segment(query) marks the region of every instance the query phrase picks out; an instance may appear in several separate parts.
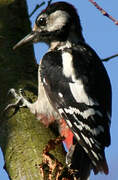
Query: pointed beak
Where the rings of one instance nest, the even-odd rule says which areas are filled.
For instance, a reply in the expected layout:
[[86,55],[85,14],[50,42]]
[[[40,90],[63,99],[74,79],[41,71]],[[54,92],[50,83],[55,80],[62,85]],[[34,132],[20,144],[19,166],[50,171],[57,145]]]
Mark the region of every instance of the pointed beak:
[[35,42],[35,39],[37,39],[39,32],[37,31],[32,31],[31,33],[26,36],[16,44],[13,48],[13,50],[14,50],[19,47],[25,44],[27,44],[31,42],[31,43]]

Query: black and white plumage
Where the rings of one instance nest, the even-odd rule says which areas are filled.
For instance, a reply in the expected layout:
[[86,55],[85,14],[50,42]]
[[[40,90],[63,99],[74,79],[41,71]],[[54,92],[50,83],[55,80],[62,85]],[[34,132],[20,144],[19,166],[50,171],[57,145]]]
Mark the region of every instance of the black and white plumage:
[[77,140],[82,146],[92,161],[93,165],[97,165],[100,160],[101,162],[104,158],[104,147],[109,145],[110,143],[109,125],[110,123],[109,115],[110,111],[108,108],[110,104],[110,97],[108,97],[109,90],[110,84],[104,68],[100,60],[92,49],[84,44],[80,43],[78,46],[58,51],[48,52],[43,58],[41,72],[43,84],[47,94],[55,106],[55,107],[59,113],[63,117],[75,136]]
[[[82,30],[79,18],[74,7],[68,3],[62,2],[52,4],[46,9],[40,13],[36,20],[36,22],[32,32],[17,44],[14,48],[15,48],[29,41],[37,42],[42,41],[47,43],[50,47],[48,52],[44,56],[40,64],[39,73],[39,90],[38,101],[29,107],[33,113],[45,114],[47,115],[54,116],[58,119],[63,118],[74,135],[74,143],[75,147],[71,156],[71,167],[75,166],[73,162],[75,157],[78,161],[76,164],[76,169],[78,165],[84,175],[82,180],[88,179],[90,168],[92,168],[96,174],[100,171],[108,175],[108,168],[104,151],[105,147],[110,145],[110,131],[109,133],[111,114],[111,85],[106,71],[100,59],[92,48],[91,48],[86,44],[82,34]],[[81,153],[85,162],[81,159],[81,163],[80,165],[79,151]]]

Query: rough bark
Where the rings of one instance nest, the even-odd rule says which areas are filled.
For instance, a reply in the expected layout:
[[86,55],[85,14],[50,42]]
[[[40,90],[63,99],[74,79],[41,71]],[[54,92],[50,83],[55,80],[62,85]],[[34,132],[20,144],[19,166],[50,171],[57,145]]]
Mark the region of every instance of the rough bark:
[[[14,52],[12,49],[13,45],[26,35],[30,30],[30,23],[28,19],[27,8],[25,0],[0,0],[0,145],[3,152],[4,157],[5,161],[5,168],[11,180],[38,180],[42,179],[42,177],[39,170],[36,166],[36,164],[40,164],[42,161],[42,153],[43,149],[49,140],[56,136],[51,132],[49,128],[46,129],[40,122],[35,119],[34,115],[31,114],[28,109],[21,108],[15,113],[13,108],[4,113],[3,110],[7,104],[13,102],[13,98],[12,98],[7,95],[10,88],[14,88],[18,90],[20,88],[26,88],[26,96],[29,96],[33,101],[36,100],[37,90],[37,67],[34,56],[33,49],[32,45],[19,49]],[[62,146],[58,147],[52,152],[62,163],[64,158],[62,154],[61,147]]]

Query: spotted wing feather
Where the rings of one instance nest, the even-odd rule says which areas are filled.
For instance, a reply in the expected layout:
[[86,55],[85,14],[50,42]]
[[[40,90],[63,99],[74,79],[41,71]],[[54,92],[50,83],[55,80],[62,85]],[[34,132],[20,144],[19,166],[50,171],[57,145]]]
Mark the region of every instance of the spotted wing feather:
[[[108,169],[104,153],[104,148],[110,144],[110,140],[109,129],[110,122],[109,113],[111,116],[111,89],[109,79],[105,69],[102,63],[94,51],[88,46],[84,44],[81,44],[76,47],[69,49],[65,49],[65,51],[60,51],[48,52],[44,57],[42,63],[42,80],[49,99],[53,106],[60,115],[60,116],[64,118],[68,126],[69,126],[80,145],[81,145],[91,160],[93,166],[98,168],[96,171],[104,171],[107,175]],[[70,53],[71,60],[67,58],[64,59],[63,53]],[[72,69],[67,65],[68,69],[66,69],[66,63],[71,65]],[[73,69],[69,74],[68,70]]]

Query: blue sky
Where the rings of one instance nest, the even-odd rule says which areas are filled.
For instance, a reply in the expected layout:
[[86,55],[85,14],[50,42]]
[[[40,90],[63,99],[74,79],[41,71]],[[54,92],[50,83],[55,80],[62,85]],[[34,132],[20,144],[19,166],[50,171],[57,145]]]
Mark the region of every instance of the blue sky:
[[[111,21],[107,18],[102,15],[88,0],[72,0],[70,1],[64,0],[71,3],[75,6],[79,13],[83,29],[83,33],[87,43],[93,48],[102,59],[112,55],[118,53],[118,26],[117,26]],[[112,86],[113,99],[112,104],[112,115],[111,134],[112,142],[110,147],[106,149],[106,154],[109,166],[110,172],[108,176],[102,175],[104,174],[95,176],[94,176],[92,172],[91,179],[92,180],[118,180],[118,175],[117,171],[118,167],[118,139],[117,141],[118,135],[118,122],[117,118],[118,106],[118,82],[117,78],[118,70],[118,57],[117,57],[104,64],[106,68],[110,78]],[[100,0],[96,0],[97,3],[114,17],[118,20],[118,1],[114,0],[103,0],[105,1]],[[38,63],[43,54],[47,51],[47,47],[46,45],[42,43],[34,45],[35,51],[35,55]],[[0,179],[3,180],[8,180],[8,179],[7,175],[3,169],[3,159],[1,151],[0,154]],[[27,0],[28,2],[28,10],[30,14],[34,8],[35,8],[36,4],[42,2],[41,0]],[[31,17],[32,25],[33,26],[37,14],[39,14],[39,10]],[[57,0],[53,0],[54,3]]]

